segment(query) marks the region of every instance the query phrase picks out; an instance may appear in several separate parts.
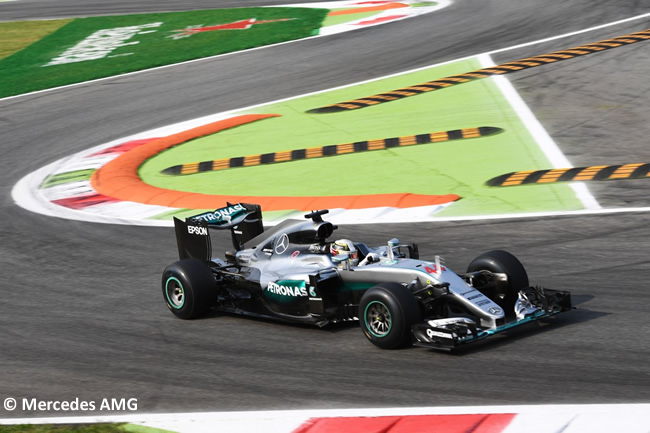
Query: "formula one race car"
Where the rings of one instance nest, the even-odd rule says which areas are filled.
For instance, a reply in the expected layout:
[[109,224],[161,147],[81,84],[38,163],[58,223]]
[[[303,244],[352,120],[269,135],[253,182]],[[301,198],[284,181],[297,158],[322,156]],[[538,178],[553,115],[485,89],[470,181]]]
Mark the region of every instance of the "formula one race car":
[[[379,348],[392,349],[411,344],[432,348],[449,350],[529,322],[546,318],[571,309],[571,301],[569,292],[530,286],[525,269],[513,255],[499,250],[482,254],[470,263],[466,273],[457,274],[447,268],[439,256],[430,261],[420,260],[417,244],[400,244],[397,239],[391,239],[385,245],[374,248],[344,239],[328,241],[337,227],[321,218],[328,210],[313,211],[305,216],[306,220],[289,219],[264,232],[260,206],[239,203],[188,218],[184,221],[174,218],[180,260],[167,267],[162,275],[162,293],[171,313],[182,319],[193,319],[206,314],[209,309],[321,326],[342,321],[358,320],[365,336]],[[225,253],[225,260],[213,257],[209,229],[230,229],[234,250]]]

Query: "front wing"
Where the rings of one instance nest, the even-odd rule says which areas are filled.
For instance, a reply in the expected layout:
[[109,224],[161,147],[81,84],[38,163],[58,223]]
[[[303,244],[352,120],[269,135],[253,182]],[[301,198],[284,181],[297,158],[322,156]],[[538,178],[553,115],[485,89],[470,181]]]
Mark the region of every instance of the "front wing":
[[413,345],[448,351],[463,345],[479,341],[495,334],[501,333],[522,325],[548,318],[572,309],[570,292],[538,288],[529,288],[527,293],[534,308],[528,313],[493,328],[482,328],[470,319],[460,319],[449,322],[432,320],[412,325]]

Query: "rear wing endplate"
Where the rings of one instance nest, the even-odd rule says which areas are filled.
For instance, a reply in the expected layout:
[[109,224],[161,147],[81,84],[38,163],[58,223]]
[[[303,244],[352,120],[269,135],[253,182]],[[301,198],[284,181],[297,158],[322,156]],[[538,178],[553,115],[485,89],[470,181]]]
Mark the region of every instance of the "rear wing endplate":
[[207,225],[205,222],[188,220],[184,221],[174,217],[174,224],[178,249],[179,259],[195,258],[208,263],[211,259],[211,242]]

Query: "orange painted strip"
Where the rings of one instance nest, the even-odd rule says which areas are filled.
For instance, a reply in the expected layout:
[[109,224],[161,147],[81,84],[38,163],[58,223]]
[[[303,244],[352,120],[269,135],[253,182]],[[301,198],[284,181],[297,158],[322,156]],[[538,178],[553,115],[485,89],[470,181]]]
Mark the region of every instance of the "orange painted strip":
[[261,155],[249,155],[244,158],[243,165],[245,166],[249,166],[260,165]]
[[275,152],[275,156],[274,161],[277,162],[282,162],[291,161],[292,157],[291,155],[291,151],[282,151],[278,152]]
[[562,175],[568,171],[568,169],[552,169],[554,170],[550,170],[541,177],[537,182],[538,183],[552,183],[557,181]]
[[387,22],[406,17],[408,15],[392,15],[388,16],[381,16],[373,19],[362,21],[357,23],[358,26],[370,25]]
[[360,99],[356,100],[353,102],[362,103],[366,105],[372,105],[379,104],[380,102],[372,100]]
[[417,140],[415,136],[409,136],[407,137],[400,137],[399,140],[399,145],[402,146],[416,145],[417,144]]
[[321,147],[312,147],[314,148],[310,148],[306,149],[306,158],[318,158],[323,157],[323,148]]
[[337,152],[337,154],[342,154],[353,153],[354,151],[354,144],[352,143],[347,143],[343,144],[340,144],[336,146]]
[[613,173],[609,177],[609,179],[623,179],[628,177],[639,167],[645,164],[641,163],[635,164],[627,164],[620,167]]
[[214,134],[220,131],[278,115],[243,115],[219,121],[166,137],[155,139],[124,153],[95,171],[91,178],[91,185],[98,193],[115,199],[177,208],[198,209],[213,209],[221,207],[227,202],[244,202],[260,204],[264,211],[285,210],[295,209],[305,211],[320,208],[336,208],[357,209],[379,207],[394,207],[403,208],[444,204],[459,200],[459,196],[454,194],[440,195],[425,195],[406,193],[316,197],[306,196],[299,197],[261,196],[213,195],[164,189],[144,183],[137,173],[139,167],[148,159],[169,148],[203,136]]
[[407,4],[397,3],[390,3],[382,5],[365,7],[348,9],[329,12],[328,16],[336,16],[347,15],[370,12],[387,10],[400,8],[409,7]]
[[481,136],[481,134],[478,128],[467,128],[461,130],[462,134],[462,138],[477,138]]
[[447,132],[438,132],[430,134],[430,138],[432,142],[436,143],[437,142],[441,142],[448,141],[449,139]]

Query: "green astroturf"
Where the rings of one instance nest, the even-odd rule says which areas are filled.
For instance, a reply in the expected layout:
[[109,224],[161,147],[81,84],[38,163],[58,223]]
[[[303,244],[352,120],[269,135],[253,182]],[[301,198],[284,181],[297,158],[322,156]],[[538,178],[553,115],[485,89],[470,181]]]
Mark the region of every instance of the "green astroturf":
[[93,173],[94,173],[95,169],[83,169],[70,172],[54,174],[49,176],[45,179],[41,185],[41,188],[47,188],[64,184],[72,182],[85,180],[89,180]]
[[[347,22],[356,20],[370,17],[382,12],[383,11],[375,11],[373,12],[367,12],[351,14],[340,15],[330,16],[326,17],[323,23],[323,27],[334,25],[342,24]],[[336,11],[340,9],[332,9],[332,11]]]
[[[317,33],[328,10],[305,8],[237,8],[182,12],[80,18],[72,21],[45,37],[0,61],[0,97],[4,97],[64,85],[190,60],[311,36]],[[156,23],[162,24],[149,27],[120,42],[102,58],[71,63],[48,65],[53,59],[100,31],[122,32],[125,27],[151,25]],[[178,34],[177,30],[183,30],[191,26],[204,27],[250,19],[265,20],[291,19],[287,21],[255,24],[248,29],[207,31],[178,39],[170,37]]]
[[[275,113],[283,116],[264,120],[189,142],[162,153],[146,162],[138,172],[146,182],[159,187],[200,193],[275,196],[376,194],[388,193],[457,194],[463,198],[436,216],[455,216],[566,210],[583,208],[567,184],[539,185],[505,188],[491,188],[483,185],[488,179],[511,171],[550,168],[550,164],[514,111],[491,80],[484,79],[363,109],[329,114],[306,114],[309,109],[383,92],[481,68],[476,60],[465,60],[454,63],[338,90],[253,109],[249,113]],[[493,136],[261,166],[247,167],[183,176],[168,176],[160,173],[163,169],[177,164],[302,148],[411,135],[481,126],[501,127],[506,132]]]
[[63,20],[48,20],[26,21],[0,22],[0,59],[15,53],[53,32],[57,30],[64,25],[71,21],[71,19],[65,19]]

